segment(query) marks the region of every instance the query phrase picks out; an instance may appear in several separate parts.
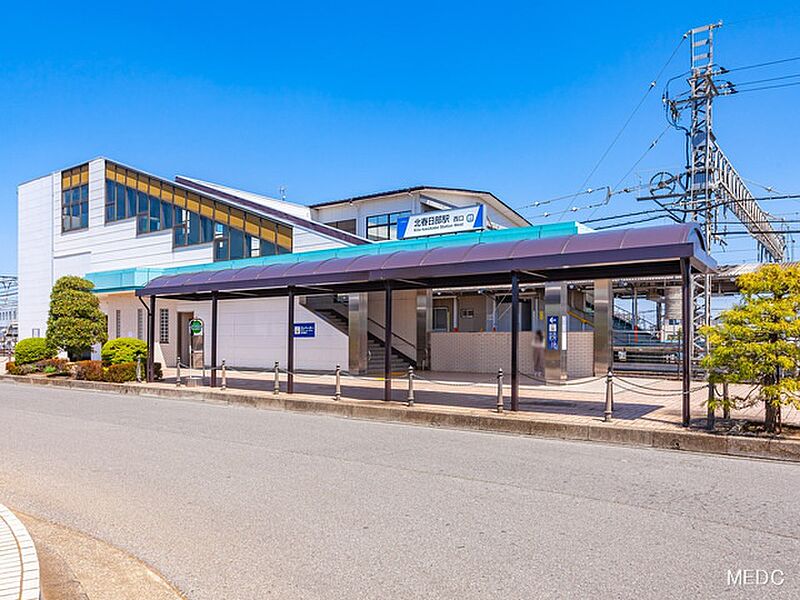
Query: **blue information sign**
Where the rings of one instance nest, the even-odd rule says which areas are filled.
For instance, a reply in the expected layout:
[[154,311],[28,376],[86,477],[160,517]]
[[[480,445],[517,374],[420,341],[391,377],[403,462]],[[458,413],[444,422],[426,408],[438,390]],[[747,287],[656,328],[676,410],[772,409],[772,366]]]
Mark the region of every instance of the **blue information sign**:
[[547,350],[559,350],[559,320],[558,316],[547,316]]
[[301,323],[294,323],[294,337],[299,338],[311,338],[315,337],[315,322],[303,322]]

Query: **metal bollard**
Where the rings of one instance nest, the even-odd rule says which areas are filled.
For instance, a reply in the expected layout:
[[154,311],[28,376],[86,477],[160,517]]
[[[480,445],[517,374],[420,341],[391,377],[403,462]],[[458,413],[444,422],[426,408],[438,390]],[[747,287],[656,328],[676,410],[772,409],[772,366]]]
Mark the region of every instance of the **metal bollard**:
[[414,377],[414,369],[412,365],[409,365],[408,370],[408,383],[407,406],[411,407],[414,406],[414,383],[413,385]]
[[503,369],[498,369],[497,378],[497,394],[496,409],[498,413],[504,413],[504,402],[503,379]]
[[726,380],[723,384],[723,399],[724,403],[723,412],[723,419],[730,419],[729,394],[728,382]]
[[279,362],[275,360],[274,367],[274,385],[273,394],[277,396],[280,392],[280,379]]
[[341,398],[341,369],[339,364],[337,364],[335,370],[335,387],[334,400],[339,401]]
[[179,387],[181,386],[181,357],[179,356],[177,357],[176,374],[176,386]]
[[137,356],[136,364],[136,368],[135,375],[137,383],[141,383],[142,382],[142,378],[141,357]]
[[613,410],[613,374],[610,369],[607,374],[606,384],[606,393],[604,415],[604,422],[611,422]]
[[227,389],[226,365],[226,364],[225,360],[222,360],[221,371],[221,389],[223,390]]
[[715,430],[715,418],[716,420],[715,410],[712,406],[715,396],[714,384],[709,381],[708,384],[708,394],[707,413],[706,430],[711,431]]

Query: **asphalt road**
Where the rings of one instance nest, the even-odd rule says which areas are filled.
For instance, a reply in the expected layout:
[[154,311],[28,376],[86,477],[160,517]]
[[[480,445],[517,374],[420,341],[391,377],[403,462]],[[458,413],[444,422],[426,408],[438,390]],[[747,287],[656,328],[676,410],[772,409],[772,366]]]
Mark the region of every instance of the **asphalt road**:
[[[701,598],[800,597],[800,465],[379,423],[169,400],[25,387],[0,382],[0,502],[72,526],[124,548],[157,568],[193,599],[328,598]],[[783,585],[727,585],[728,569],[782,570]]]

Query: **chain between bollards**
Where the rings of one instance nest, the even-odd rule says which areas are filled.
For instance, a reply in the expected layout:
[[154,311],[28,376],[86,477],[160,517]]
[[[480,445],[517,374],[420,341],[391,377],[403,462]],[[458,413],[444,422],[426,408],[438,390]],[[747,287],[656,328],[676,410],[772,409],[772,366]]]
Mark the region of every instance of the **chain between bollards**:
[[181,357],[177,355],[176,377],[176,386],[179,387],[182,385],[181,380]]
[[604,422],[611,422],[613,410],[613,374],[612,370],[609,370],[606,378],[606,393],[604,415]]
[[274,385],[273,394],[277,396],[280,392],[280,379],[279,362],[275,360],[274,367]]
[[406,401],[407,406],[412,407],[414,404],[414,383],[413,385],[414,377],[414,369],[412,365],[409,364],[407,378],[408,376],[408,386],[407,403]]
[[141,383],[142,382],[142,378],[141,357],[137,355],[136,363],[136,367],[135,376],[137,383]]
[[504,413],[504,402],[503,379],[504,375],[502,369],[498,369],[497,378],[497,394],[496,409],[498,413]]
[[334,400],[338,402],[341,398],[341,368],[339,364],[337,364],[335,370],[335,387]]
[[226,365],[226,364],[225,360],[222,360],[221,371],[221,389],[223,390],[227,389]]

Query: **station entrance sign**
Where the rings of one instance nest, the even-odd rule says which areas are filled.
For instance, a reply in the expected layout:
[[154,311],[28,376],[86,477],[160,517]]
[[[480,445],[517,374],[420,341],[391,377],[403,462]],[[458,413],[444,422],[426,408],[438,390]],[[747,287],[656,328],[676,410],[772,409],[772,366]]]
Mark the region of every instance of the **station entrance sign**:
[[397,224],[397,239],[408,239],[434,235],[481,230],[485,228],[484,204],[455,209],[426,212],[399,218]]

